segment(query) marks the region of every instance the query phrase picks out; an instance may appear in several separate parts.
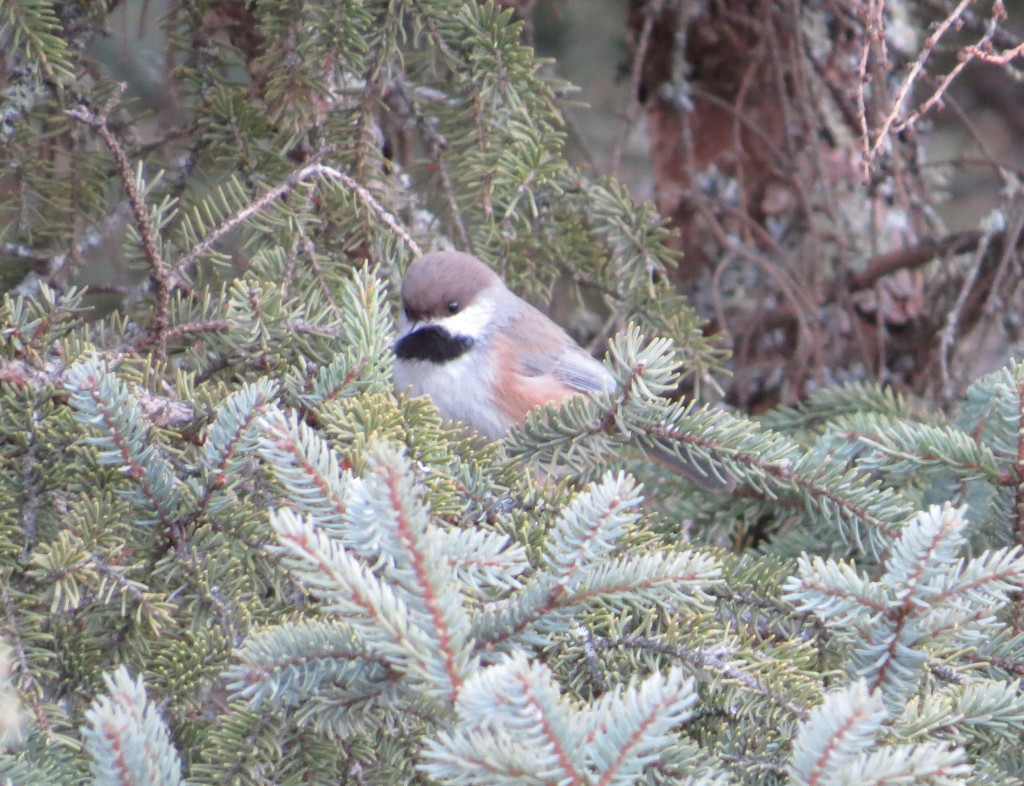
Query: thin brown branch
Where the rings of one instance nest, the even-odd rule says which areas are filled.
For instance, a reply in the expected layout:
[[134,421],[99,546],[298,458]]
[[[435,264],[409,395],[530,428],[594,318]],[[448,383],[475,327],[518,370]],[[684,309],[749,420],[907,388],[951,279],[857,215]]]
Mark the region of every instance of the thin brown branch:
[[67,115],[97,132],[115,159],[122,184],[130,202],[135,223],[149,269],[149,279],[153,288],[156,302],[153,312],[151,337],[157,356],[162,358],[166,356],[166,333],[169,323],[168,313],[170,300],[171,278],[169,269],[160,252],[155,231],[150,219],[148,208],[136,182],[129,159],[123,148],[109,128],[109,116],[126,88],[126,83],[120,83],[105,104],[98,115],[83,107],[67,111]]
[[168,330],[167,337],[168,341],[177,340],[192,335],[196,335],[205,333],[224,332],[231,329],[231,323],[227,320],[210,320],[202,322],[181,324],[173,327]]
[[[933,33],[926,39],[924,45],[900,85],[893,100],[891,109],[876,132],[875,137],[866,155],[866,164],[870,165],[871,161],[877,156],[888,137],[890,132],[896,125],[904,105],[914,85],[920,76],[928,59],[943,36],[951,29],[967,8],[975,0],[961,0],[957,7],[940,22]],[[904,128],[908,124],[905,120],[897,127]]]
[[1024,43],[1018,45],[1010,49],[1003,52],[995,52],[991,46],[991,42],[985,42],[984,45],[968,47],[963,51],[973,58],[979,59],[991,64],[1006,65],[1013,60],[1024,56]]
[[[902,247],[870,259],[864,270],[841,275],[825,283],[822,289],[822,304],[834,303],[840,295],[863,291],[871,288],[881,279],[900,270],[912,270],[921,267],[938,258],[976,252],[985,234],[979,230],[967,230],[950,234],[940,238],[928,238],[914,245]],[[790,326],[799,320],[790,308],[782,307],[768,315],[749,321],[733,332],[740,336],[752,331],[761,332]]]
[[342,314],[341,310],[328,283],[323,267],[320,262],[319,256],[316,246],[303,226],[299,224],[298,231],[300,244],[309,260],[318,284],[332,311],[339,318]]
[[952,83],[964,68],[974,59],[978,57],[977,53],[991,48],[991,40],[998,28],[999,22],[1006,16],[1001,2],[997,2],[993,9],[993,15],[986,30],[976,45],[966,47],[959,52],[959,59],[956,65],[946,74],[942,78],[930,97],[920,104],[909,117],[902,120],[894,126],[894,130],[898,131],[913,125],[933,108],[942,106],[945,94]]
[[280,185],[270,189],[245,207],[227,217],[202,240],[198,243],[184,256],[175,262],[174,267],[178,275],[186,274],[197,262],[200,257],[207,252],[222,238],[238,226],[264,210],[273,202],[294,190],[297,186],[316,173],[316,164],[292,172]]
[[950,370],[950,362],[953,344],[957,334],[958,325],[969,296],[982,270],[982,260],[989,241],[987,236],[975,252],[975,258],[968,271],[961,286],[956,302],[947,315],[946,325],[940,333],[939,359],[942,379],[942,394],[947,403],[953,400],[954,385],[953,375]]
[[623,126],[613,148],[610,171],[615,175],[618,171],[623,150],[636,124],[640,108],[639,97],[643,66],[649,47],[654,26],[662,10],[663,0],[648,0],[643,10],[644,19],[633,56],[630,73],[630,90],[626,108],[623,114]]
[[378,200],[363,186],[342,171],[321,164],[317,164],[307,168],[314,174],[327,178],[337,180],[359,198],[375,215],[382,222],[395,234],[399,237],[407,249],[415,256],[423,255],[422,249],[394,216],[382,206]]
[[850,274],[844,278],[834,279],[826,286],[825,293],[826,299],[832,299],[843,289],[852,292],[862,291],[870,288],[882,278],[903,269],[911,270],[920,267],[937,258],[973,252],[978,248],[984,234],[977,229],[952,233],[941,238],[928,238],[912,246],[906,246],[880,255],[871,259],[863,271]]
[[341,329],[336,329],[302,320],[291,320],[282,323],[282,328],[287,331],[302,334],[312,335],[340,340],[346,336]]
[[322,177],[340,182],[371,210],[377,218],[397,235],[412,254],[418,256],[423,253],[420,247],[394,216],[384,208],[367,189],[342,171],[319,163],[314,163],[293,172],[279,185],[269,190],[245,207],[225,219],[187,254],[175,263],[175,270],[181,272],[188,270],[225,235],[265,209],[274,202],[292,191],[304,182],[315,177]]

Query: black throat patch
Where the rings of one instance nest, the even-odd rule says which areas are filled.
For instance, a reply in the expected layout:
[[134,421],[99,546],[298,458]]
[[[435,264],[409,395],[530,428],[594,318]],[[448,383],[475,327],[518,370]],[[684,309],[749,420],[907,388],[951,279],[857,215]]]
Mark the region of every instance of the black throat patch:
[[453,336],[443,327],[432,325],[420,329],[400,339],[395,346],[395,354],[399,359],[428,361],[436,363],[445,363],[464,355],[473,345],[473,339],[465,336]]

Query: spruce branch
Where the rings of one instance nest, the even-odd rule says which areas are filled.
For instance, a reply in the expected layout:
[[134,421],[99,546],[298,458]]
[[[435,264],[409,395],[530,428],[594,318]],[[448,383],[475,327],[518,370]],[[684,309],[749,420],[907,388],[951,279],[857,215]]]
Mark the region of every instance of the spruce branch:
[[[424,142],[438,171],[444,196],[457,234],[461,249],[469,253],[473,253],[473,246],[457,198],[451,174],[443,156],[444,151],[448,146],[448,142],[425,115],[416,97],[415,91],[402,79],[394,81],[392,88],[393,94],[405,104],[406,113],[411,116],[417,130]],[[444,46],[443,39],[439,38],[429,18],[421,13],[427,20],[428,29],[435,41]]]
[[894,419],[910,419],[917,414],[909,400],[890,387],[864,382],[825,387],[811,395],[795,407],[780,406],[765,414],[761,421],[762,425],[777,431],[789,433],[804,431],[815,431],[844,415],[858,414],[887,416]]
[[879,695],[868,690],[862,679],[826,696],[824,702],[812,711],[810,717],[805,721],[794,742],[791,763],[791,774],[798,783],[806,784],[833,783],[858,756],[870,748],[886,717],[885,707]]
[[42,544],[33,552],[28,574],[41,585],[50,587],[49,611],[53,614],[71,614],[82,613],[92,605],[108,606],[118,610],[124,615],[145,623],[157,635],[173,623],[172,607],[157,593],[152,593],[146,585],[130,578],[130,573],[140,573],[139,566],[117,564],[121,554],[98,554],[90,551],[82,539],[67,531],[61,531],[54,541]]
[[101,580],[96,592],[99,601],[114,605],[114,600],[120,600],[119,606],[127,612],[129,608],[133,609],[132,617],[144,621],[156,636],[173,625],[173,606],[159,594],[148,591],[146,585],[129,578],[126,569],[117,565],[112,565],[95,555],[90,555],[89,562]]
[[[408,460],[392,448],[370,446],[368,475],[350,484],[348,494],[340,501],[342,521],[333,527],[337,542],[330,542],[306,520],[300,519],[286,509],[275,513],[273,519],[289,563],[310,587],[322,594],[330,607],[340,611],[348,609],[352,624],[404,672],[418,674],[443,698],[455,695],[473,661],[470,652],[470,626],[446,550],[460,542],[443,536],[429,522],[427,512],[418,498]],[[383,555],[391,569],[384,575],[376,576],[360,563],[360,557],[376,563]],[[287,422],[278,417],[276,427],[280,436],[287,437]],[[341,478],[335,468],[334,483]],[[301,486],[301,477],[293,484]]]
[[529,571],[530,565],[525,548],[518,545],[510,545],[508,537],[480,529],[435,530],[434,535],[440,542],[437,550],[446,555],[448,567],[465,592],[476,595],[480,600],[491,600],[495,591],[516,590],[522,588],[522,575]]
[[[574,572],[570,580],[541,571],[524,583],[522,589],[509,597],[484,606],[478,619],[474,621],[475,635],[481,644],[489,647],[510,642],[531,642],[537,640],[536,628],[543,631],[566,624],[567,620],[587,607],[628,607],[634,604],[657,605],[678,612],[681,607],[702,608],[708,600],[706,591],[721,582],[721,564],[713,556],[696,552],[670,554],[656,554],[600,560]],[[588,517],[595,515],[596,511],[588,511]]]
[[253,710],[272,703],[293,707],[317,700],[326,693],[340,692],[347,695],[350,701],[383,691],[395,682],[396,675],[385,658],[380,656],[343,622],[307,620],[293,625],[275,626],[249,636],[237,654],[238,662],[222,675],[235,700],[245,700]]
[[299,402],[315,414],[328,403],[375,390],[390,389],[390,371],[392,323],[387,302],[387,292],[380,278],[367,265],[355,270],[345,279],[339,294],[339,338],[343,339],[330,363],[319,368],[311,386],[307,384],[294,373],[291,386],[298,391],[296,396]]
[[[100,673],[127,663],[156,696],[195,786],[243,783],[724,786],[728,783],[1016,783],[1024,766],[1022,571],[1024,366],[1012,364],[973,385],[956,420],[879,385],[828,385],[869,374],[925,389],[924,352],[910,359],[888,318],[914,316],[946,358],[957,337],[1016,297],[1019,215],[1000,207],[1006,227],[948,234],[937,226],[913,138],[902,139],[867,190],[835,191],[852,169],[837,153],[860,108],[886,119],[887,56],[899,66],[924,11],[957,12],[976,45],[963,53],[998,64],[1021,48],[992,21],[956,2],[873,3],[863,14],[830,15],[817,5],[633,1],[631,69],[657,144],[680,142],[658,168],[658,209],[668,211],[681,191],[680,233],[621,184],[567,164],[561,112],[567,91],[529,47],[521,21],[531,8],[432,0],[374,6],[361,2],[171,4],[164,60],[175,64],[171,113],[135,124],[121,105],[103,110],[109,64],[57,73],[60,51],[74,63],[88,38],[111,27],[110,4],[0,0],[1,69],[7,69],[0,135],[11,169],[0,177],[1,254],[14,259],[19,289],[0,308],[0,616],[13,650],[27,733],[19,750],[0,751],[0,781],[47,786],[86,783],[96,744],[79,728]],[[597,352],[611,340],[616,391],[537,411],[510,439],[482,447],[443,422],[429,400],[394,395],[390,285],[410,256],[453,241],[491,263],[529,297],[568,291],[555,305]],[[679,290],[705,291],[717,255],[708,308],[746,325],[729,402],[816,390],[805,403],[757,417],[679,399],[723,369],[726,354]],[[142,300],[161,300],[151,258],[136,290],[114,283],[61,299],[54,291],[91,266],[127,222],[131,258],[156,249],[170,281],[163,329]],[[887,273],[909,271],[934,312],[880,301],[870,337],[860,313],[831,333],[828,320]],[[728,56],[762,58],[741,74],[741,101],[715,95],[716,7],[732,6]],[[730,492],[710,495],[646,462],[646,449],[706,467]],[[706,141],[694,120],[710,106],[730,132]],[[934,499],[970,503],[970,514],[918,512]],[[745,292],[767,308],[764,318],[729,314]],[[156,735],[138,747],[151,761],[177,761]],[[800,346],[788,369],[772,368],[800,323]],[[979,140],[983,155],[956,163],[1003,168]],[[659,125],[692,97],[681,128]],[[176,168],[170,182],[150,175],[155,159]],[[750,157],[697,161],[744,146]],[[93,114],[64,114],[68,95]],[[710,78],[686,84],[688,65]],[[1010,201],[1016,168],[1004,167]]]
[[616,543],[640,516],[636,509],[641,501],[641,487],[623,473],[608,473],[601,480],[575,497],[569,507],[563,511],[558,524],[548,538],[543,558],[546,569],[553,578],[567,583],[588,566],[607,557],[615,547]]
[[434,639],[435,651],[441,660],[429,662],[432,677],[437,685],[454,697],[466,676],[469,663],[469,622],[450,571],[444,563],[443,546],[450,544],[435,537],[425,507],[416,494],[414,477],[405,455],[383,445],[372,445],[369,450],[370,472],[353,494],[351,513],[353,532],[358,532],[361,523],[384,554],[395,561],[391,579],[404,588],[411,610],[420,617],[419,625]]
[[342,535],[347,531],[348,492],[353,480],[351,471],[343,470],[336,454],[314,429],[296,417],[272,406],[267,409],[262,421],[263,435],[259,447],[260,453],[287,491],[289,501],[296,510],[312,517],[318,527],[330,533]]
[[1018,406],[1020,415],[1017,425],[1017,445],[1016,460],[1014,466],[1017,483],[1015,489],[1013,527],[1014,542],[1020,546],[1024,546],[1024,379],[1018,378],[1016,387]]
[[22,636],[15,604],[10,591],[11,582],[8,576],[2,576],[0,583],[0,606],[5,624],[5,641],[9,642],[9,656],[16,661],[18,668],[18,682],[20,690],[20,697],[31,710],[35,724],[47,740],[53,741],[55,737],[54,725],[42,700],[44,695],[43,686],[37,678],[35,669],[29,657],[28,647]]
[[[423,597],[415,598],[404,588],[377,577],[352,554],[316,530],[308,519],[300,519],[285,508],[272,516],[272,523],[281,544],[272,550],[281,556],[284,566],[294,572],[324,603],[326,608],[346,618],[360,636],[398,671],[412,678],[419,676],[442,700],[450,700],[460,686],[464,667],[462,647],[439,610],[425,618],[406,602],[418,601],[417,605],[432,605]],[[433,630],[425,625],[437,625]]]
[[0,41],[11,48],[11,60],[15,59],[14,54],[24,58],[26,64],[37,65],[43,76],[62,84],[75,81],[74,64],[71,50],[62,36],[62,25],[53,3],[48,0],[19,0],[15,2],[5,2],[0,8]]
[[359,198],[373,213],[381,221],[400,239],[405,247],[412,255],[417,257],[423,255],[423,250],[394,216],[362,185],[345,173],[335,168],[316,164],[314,173],[326,179],[332,179],[338,181]]
[[877,740],[889,715],[878,693],[869,692],[863,679],[827,694],[824,702],[812,711],[809,718],[801,724],[794,743],[789,773],[795,782],[807,786],[864,786],[905,783],[907,779],[942,786],[961,785],[972,770],[966,763],[963,749],[950,747],[942,743],[923,743],[915,745],[879,745]]
[[939,736],[951,736],[958,740],[990,743],[997,745],[1004,740],[1012,744],[1016,742],[1012,729],[1024,718],[1019,696],[1021,680],[1008,681],[975,677],[969,680],[957,674],[959,680],[952,684],[938,686],[936,690],[926,694],[918,701],[908,705],[896,719],[896,729],[903,738],[924,739]]
[[301,247],[309,261],[323,297],[326,298],[331,308],[337,317],[344,317],[344,312],[335,299],[333,291],[329,285],[316,247],[305,226],[301,225],[296,226]]
[[878,555],[891,543],[903,522],[913,515],[913,507],[894,490],[883,488],[860,470],[812,452],[785,435],[762,428],[749,419],[690,403],[668,401],[662,397],[678,384],[678,363],[672,344],[664,338],[647,342],[637,328],[632,327],[610,343],[612,371],[619,383],[618,391],[612,395],[580,397],[529,414],[522,428],[514,429],[507,440],[510,456],[547,463],[583,467],[606,461],[614,454],[613,441],[638,440],[692,465],[705,466],[723,480],[733,479],[770,504],[795,504],[804,508],[809,516],[822,516],[833,523],[848,542]]
[[879,580],[869,580],[848,565],[818,558],[800,557],[798,574],[787,581],[783,595],[801,611],[811,611],[854,649],[846,671],[865,677],[872,692],[877,690],[894,711],[923,684],[926,663],[936,653],[956,651],[960,647],[978,644],[983,636],[999,626],[993,612],[1010,602],[1011,594],[1024,584],[1024,555],[1016,548],[984,553],[966,561],[958,555],[965,543],[965,511],[948,506],[922,512],[902,530],[885,564],[885,569]]
[[100,449],[99,462],[118,466],[134,484],[126,494],[140,504],[140,521],[150,523],[156,520],[170,526],[186,506],[185,488],[153,435],[137,402],[125,384],[106,369],[103,359],[98,354],[78,362],[68,370],[64,384],[71,396],[71,405],[76,410],[75,417],[84,427],[101,429],[101,435],[91,440]]
[[419,768],[432,777],[456,784],[511,784],[560,782],[574,786],[605,786],[636,783],[647,767],[658,759],[674,742],[670,730],[690,717],[696,696],[692,682],[684,678],[680,669],[672,669],[665,675],[657,673],[609,692],[593,706],[573,706],[561,697],[549,670],[540,663],[529,663],[523,653],[516,653],[481,671],[466,682],[456,701],[457,725],[450,731],[445,731],[427,741]]
[[953,426],[939,427],[916,423],[906,419],[864,414],[839,417],[829,426],[840,438],[858,442],[876,453],[861,457],[861,465],[868,467],[876,466],[892,473],[923,468],[943,468],[954,471],[964,480],[983,478],[991,482],[1009,485],[1013,483],[1010,472],[1001,466],[1002,462],[987,445],[980,443],[972,436]]
[[672,746],[675,740],[670,730],[688,721],[694,714],[693,708],[698,698],[693,678],[685,679],[683,669],[671,668],[665,676],[658,672],[638,683],[635,679],[625,686],[619,686],[603,695],[586,716],[587,732],[583,755],[595,772],[594,782],[599,786],[637,782],[664,751]]
[[421,768],[430,776],[464,784],[496,783],[501,784],[559,782],[582,785],[588,782],[577,753],[583,736],[567,720],[568,707],[562,704],[552,675],[541,663],[530,664],[521,652],[481,671],[464,685],[455,703],[461,728],[456,732],[444,732],[426,743]]
[[103,676],[109,694],[97,698],[86,713],[87,727],[82,731],[91,760],[91,770],[97,786],[176,786],[181,783],[181,764],[171,742],[167,728],[148,699],[142,678],[133,679],[125,667]]
[[229,396],[222,404],[207,431],[203,443],[204,472],[203,489],[198,495],[199,501],[196,507],[196,517],[207,510],[213,510],[230,504],[226,494],[219,505],[210,506],[210,501],[216,492],[237,482],[239,478],[244,477],[240,471],[243,465],[250,461],[252,451],[256,449],[263,431],[261,418],[276,394],[276,385],[264,379],[246,385]]
[[173,269],[178,277],[187,277],[191,275],[191,271],[201,257],[213,248],[215,244],[237,227],[261,213],[280,198],[288,194],[317,173],[317,165],[313,164],[294,171],[282,182],[276,186],[268,189],[252,201],[224,218],[214,227],[185,254],[173,263]]

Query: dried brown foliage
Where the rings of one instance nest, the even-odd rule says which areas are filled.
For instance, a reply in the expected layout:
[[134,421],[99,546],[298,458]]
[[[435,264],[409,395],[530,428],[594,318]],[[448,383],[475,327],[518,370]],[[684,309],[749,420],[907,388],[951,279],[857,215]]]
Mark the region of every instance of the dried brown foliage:
[[[795,401],[820,385],[843,379],[871,378],[949,402],[991,354],[1000,355],[1015,341],[1019,303],[1022,214],[1017,164],[1007,162],[972,121],[972,110],[953,89],[961,83],[983,85],[983,101],[1011,127],[1019,115],[1020,87],[1011,81],[1013,64],[1021,61],[1021,43],[1010,34],[1003,3],[836,1],[818,3],[729,0],[631,0],[632,86],[647,126],[657,206],[679,229],[679,284],[714,317],[713,328],[729,339],[735,354],[735,375],[728,394],[733,403],[756,410],[779,401]],[[990,192],[1003,185],[994,216],[982,227],[950,227],[940,217],[956,179],[983,168]],[[930,161],[930,135],[953,126],[961,149],[940,168]]]

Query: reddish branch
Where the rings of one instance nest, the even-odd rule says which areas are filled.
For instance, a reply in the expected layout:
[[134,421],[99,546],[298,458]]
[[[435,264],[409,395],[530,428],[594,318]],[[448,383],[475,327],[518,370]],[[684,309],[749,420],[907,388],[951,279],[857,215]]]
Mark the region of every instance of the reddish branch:
[[292,437],[286,424],[276,419],[269,421],[266,425],[267,432],[273,441],[274,448],[291,456],[294,464],[319,491],[322,499],[329,502],[337,514],[344,515],[347,511],[347,506],[343,497],[333,493],[331,485],[308,456],[307,451]]
[[842,289],[853,292],[869,289],[882,278],[903,269],[914,269],[920,267],[937,258],[972,252],[976,250],[984,234],[979,230],[959,231],[941,238],[928,238],[915,245],[903,247],[871,259],[866,269],[862,272],[849,274],[843,279],[834,279],[826,286],[825,293],[827,299],[834,299]]
[[[922,267],[935,259],[972,252],[977,250],[985,234],[979,230],[969,230],[952,233],[940,238],[928,238],[914,245],[903,247],[872,258],[864,270],[857,272],[850,272],[832,279],[823,285],[821,300],[823,304],[833,303],[843,294],[850,294],[870,289],[882,278],[902,270],[911,270]],[[798,316],[791,308],[783,306],[767,316],[742,326],[736,333],[742,334],[752,331],[762,331],[790,327],[798,321]]]
[[396,533],[416,577],[417,583],[421,590],[421,596],[429,614],[453,697],[457,695],[463,683],[456,659],[452,637],[437,590],[427,565],[428,557],[423,550],[423,540],[421,534],[416,532],[405,507],[400,489],[400,476],[394,467],[385,466],[378,471],[388,489],[391,505],[396,517]]

